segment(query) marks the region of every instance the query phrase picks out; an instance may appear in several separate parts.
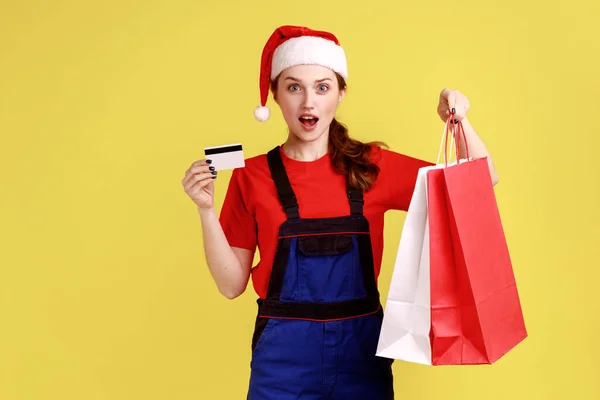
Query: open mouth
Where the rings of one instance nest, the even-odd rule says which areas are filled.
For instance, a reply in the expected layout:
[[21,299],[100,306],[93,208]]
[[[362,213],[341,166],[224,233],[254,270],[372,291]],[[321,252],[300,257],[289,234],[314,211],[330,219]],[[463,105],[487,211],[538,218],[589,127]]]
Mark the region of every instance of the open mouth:
[[313,116],[303,116],[299,118],[300,123],[305,127],[307,128],[311,128],[315,126],[318,121],[318,118]]

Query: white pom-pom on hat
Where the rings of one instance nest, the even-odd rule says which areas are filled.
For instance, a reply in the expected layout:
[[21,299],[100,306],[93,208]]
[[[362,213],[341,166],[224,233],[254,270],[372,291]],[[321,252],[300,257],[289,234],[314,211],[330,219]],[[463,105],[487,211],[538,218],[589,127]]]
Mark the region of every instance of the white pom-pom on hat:
[[276,77],[285,69],[297,65],[320,65],[329,68],[340,75],[346,80],[348,76],[347,63],[345,53],[336,36],[329,32],[312,30],[308,27],[285,25],[276,29],[272,34],[265,45],[262,51],[259,83],[261,103],[254,111],[254,115],[257,120],[263,122],[267,121],[270,116],[270,111],[266,105],[271,82]]
[[270,109],[266,106],[259,106],[255,108],[254,113],[255,119],[261,122],[266,122],[270,117]]

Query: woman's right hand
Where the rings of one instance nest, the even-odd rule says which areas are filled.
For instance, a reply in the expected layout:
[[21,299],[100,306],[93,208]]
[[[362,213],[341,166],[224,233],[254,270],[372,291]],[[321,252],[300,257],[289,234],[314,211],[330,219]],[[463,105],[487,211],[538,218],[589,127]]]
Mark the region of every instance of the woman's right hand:
[[217,176],[217,172],[210,164],[210,160],[200,160],[194,162],[187,171],[182,181],[183,188],[192,201],[196,204],[198,208],[207,209],[214,207],[214,181]]

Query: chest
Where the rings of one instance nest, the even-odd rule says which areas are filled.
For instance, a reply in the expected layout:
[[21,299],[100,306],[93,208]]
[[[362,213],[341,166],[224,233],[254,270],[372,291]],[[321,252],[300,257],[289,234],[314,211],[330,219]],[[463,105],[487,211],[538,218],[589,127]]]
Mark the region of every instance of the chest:
[[[350,215],[350,209],[344,176],[323,171],[323,173],[303,173],[291,171],[287,173],[298,202],[300,215],[303,218],[324,218]],[[256,180],[252,188],[251,210],[255,216],[259,230],[264,230],[277,233],[278,227],[285,221],[286,216],[280,203],[275,185],[269,174],[265,174],[261,178]],[[369,193],[365,193],[364,215],[368,218],[375,218],[384,211],[377,203],[377,197]]]

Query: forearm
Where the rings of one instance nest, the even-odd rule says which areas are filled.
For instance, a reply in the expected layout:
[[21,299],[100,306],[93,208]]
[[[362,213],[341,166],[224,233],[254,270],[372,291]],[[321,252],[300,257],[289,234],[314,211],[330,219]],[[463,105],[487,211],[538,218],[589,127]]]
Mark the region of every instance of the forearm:
[[201,219],[205,256],[212,276],[220,292],[226,297],[232,299],[244,292],[249,278],[249,268],[244,267],[234,252],[228,242],[218,218],[217,214],[214,208],[206,209],[199,208],[198,211]]
[[468,156],[475,159],[487,157],[487,160],[493,185],[498,183],[499,179],[493,160],[482,140],[472,126],[466,116],[461,121],[464,129],[464,133],[467,143],[466,147],[462,135],[459,141],[459,158],[466,158],[467,154],[466,148],[468,146]]

